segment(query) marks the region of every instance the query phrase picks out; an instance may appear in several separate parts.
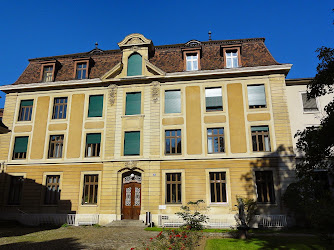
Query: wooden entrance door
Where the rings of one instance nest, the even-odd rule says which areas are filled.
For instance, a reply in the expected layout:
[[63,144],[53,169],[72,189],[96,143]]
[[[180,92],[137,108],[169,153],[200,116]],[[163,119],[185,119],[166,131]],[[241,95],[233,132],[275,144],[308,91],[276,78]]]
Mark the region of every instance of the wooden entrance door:
[[123,188],[122,207],[122,215],[123,213],[122,219],[131,219],[138,220],[139,218],[141,207],[141,183],[132,182],[130,183],[123,184]]

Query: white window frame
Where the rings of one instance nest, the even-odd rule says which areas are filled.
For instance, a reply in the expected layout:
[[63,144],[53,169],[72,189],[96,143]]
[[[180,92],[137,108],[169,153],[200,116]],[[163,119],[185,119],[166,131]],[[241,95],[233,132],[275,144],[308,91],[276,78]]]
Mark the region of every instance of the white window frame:
[[[239,67],[238,62],[238,50],[233,50],[234,49],[230,50],[227,50],[225,53],[226,61],[226,68],[235,68]],[[228,66],[228,61],[232,62],[231,63],[231,67],[228,67],[227,64]],[[236,65],[233,64],[234,58],[236,58]],[[233,53],[236,53],[236,56],[233,56]]]
[[[186,55],[186,70],[189,71],[194,71],[198,70],[199,66],[198,68],[198,53],[189,53],[187,54]],[[188,62],[190,62],[191,67],[189,69],[188,66]]]

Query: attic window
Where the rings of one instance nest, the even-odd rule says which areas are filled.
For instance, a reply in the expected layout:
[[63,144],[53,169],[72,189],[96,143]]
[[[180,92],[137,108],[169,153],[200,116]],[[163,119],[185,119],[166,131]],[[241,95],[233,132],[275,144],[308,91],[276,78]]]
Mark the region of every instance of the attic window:
[[142,57],[140,54],[136,53],[135,53],[131,55],[130,55],[128,59],[128,65],[127,72],[127,76],[135,76],[142,75]]
[[201,69],[200,58],[200,52],[201,52],[200,48],[184,48],[186,49],[181,49],[183,50],[184,66],[184,70],[187,71],[196,71]]
[[89,64],[89,59],[83,60],[81,59],[75,62],[75,73],[74,78],[79,80],[83,79],[87,79],[88,78]]
[[51,62],[46,62],[48,63],[42,63],[40,79],[41,82],[50,82],[54,81],[55,69],[55,62],[49,63]]
[[226,68],[234,68],[241,67],[241,60],[240,49],[240,45],[232,45],[228,46],[224,46],[223,48],[224,66]]

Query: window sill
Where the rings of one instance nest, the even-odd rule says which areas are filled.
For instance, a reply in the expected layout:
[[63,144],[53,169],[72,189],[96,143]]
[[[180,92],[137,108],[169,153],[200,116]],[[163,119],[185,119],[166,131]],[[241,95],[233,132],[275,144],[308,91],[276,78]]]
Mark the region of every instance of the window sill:
[[303,111],[303,114],[318,114],[321,112],[319,110],[316,110],[312,111]]
[[82,207],[98,207],[98,205],[96,204],[81,204]]
[[183,204],[181,203],[174,203],[172,204],[168,203],[163,204],[167,207],[167,206],[170,207],[176,207],[183,206]]
[[125,118],[140,117],[145,117],[145,115],[143,114],[137,114],[133,115],[122,115],[121,118]]
[[30,124],[31,123],[32,125],[33,121],[31,120],[25,120],[27,121],[23,120],[19,120],[21,121],[17,120],[16,123],[21,123],[19,124],[24,123]]
[[227,202],[223,202],[225,203],[209,203],[209,206],[217,207],[222,206],[227,207],[225,206],[229,206],[229,203]]

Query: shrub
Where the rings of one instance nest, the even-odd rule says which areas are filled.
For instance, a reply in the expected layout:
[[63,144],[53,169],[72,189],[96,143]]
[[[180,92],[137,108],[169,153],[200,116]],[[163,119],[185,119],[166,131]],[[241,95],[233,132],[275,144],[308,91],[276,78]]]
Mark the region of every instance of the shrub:
[[236,221],[238,226],[246,226],[250,229],[250,225],[254,218],[254,216],[257,210],[257,205],[255,200],[251,199],[240,197],[237,196],[237,200],[238,204],[237,206],[238,208],[238,212],[235,216]]
[[201,230],[204,228],[203,227],[202,223],[206,223],[209,217],[205,215],[198,211],[201,210],[205,210],[208,208],[206,207],[204,208],[200,206],[200,204],[205,202],[202,200],[198,200],[195,202],[190,201],[186,204],[189,206],[181,206],[181,210],[184,210],[181,212],[177,212],[176,215],[177,215],[184,220],[185,224],[183,226],[191,230]]

